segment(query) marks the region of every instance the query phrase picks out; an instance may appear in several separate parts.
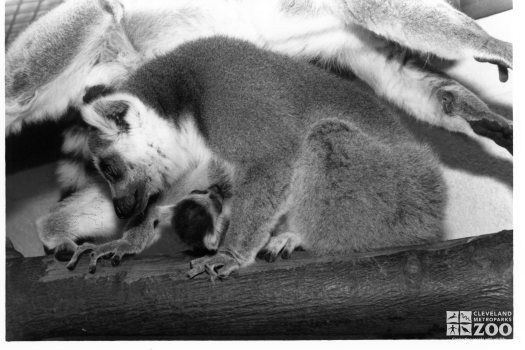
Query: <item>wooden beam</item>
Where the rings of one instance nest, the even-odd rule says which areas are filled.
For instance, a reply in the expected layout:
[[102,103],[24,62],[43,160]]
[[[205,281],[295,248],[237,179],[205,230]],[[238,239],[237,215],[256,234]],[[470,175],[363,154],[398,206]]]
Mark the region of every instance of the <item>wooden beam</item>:
[[93,275],[87,273],[87,257],[80,262],[75,271],[68,271],[63,264],[50,258],[13,258],[6,261],[6,340],[69,339],[296,339],[445,338],[445,310],[512,310],[512,231],[506,231],[495,234],[444,242],[432,245],[390,250],[342,258],[313,258],[307,254],[298,252],[290,260],[280,260],[272,264],[261,261],[226,280],[211,281],[204,274],[191,281],[185,277],[190,256],[127,259],[118,267],[111,267],[108,262]]

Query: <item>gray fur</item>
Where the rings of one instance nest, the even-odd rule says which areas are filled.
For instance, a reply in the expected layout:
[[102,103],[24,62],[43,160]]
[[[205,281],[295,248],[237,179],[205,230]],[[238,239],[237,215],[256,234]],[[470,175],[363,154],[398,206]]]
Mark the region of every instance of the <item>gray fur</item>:
[[26,29],[13,43],[7,50],[6,59],[6,98],[22,99],[31,97],[39,88],[53,80],[60,73],[68,67],[76,57],[89,35],[90,30],[98,27],[104,13],[96,3],[89,1],[68,1],[53,10],[52,16],[44,16]]
[[[124,91],[131,93],[162,116],[178,125],[182,111],[194,111],[194,119],[214,154],[232,164],[234,169],[232,213],[229,227],[217,256],[226,256],[240,266],[249,264],[270,239],[270,234],[280,217],[286,214],[290,228],[306,245],[319,254],[361,251],[382,247],[426,242],[438,239],[442,231],[441,223],[444,198],[441,177],[432,154],[417,144],[389,110],[374,96],[364,92],[360,83],[345,81],[307,64],[301,64],[279,55],[258,49],[249,43],[223,38],[211,38],[184,45],[170,54],[156,59],[139,69],[123,86]],[[148,164],[133,164],[131,172],[148,173]],[[103,97],[93,103],[105,103]]]
[[318,254],[347,253],[387,247],[395,245],[410,245],[437,240],[442,232],[442,206],[444,202],[444,192],[438,170],[429,151],[415,144],[387,144],[366,134],[348,122],[327,119],[316,123],[305,138],[292,180],[288,229],[301,237],[302,246]]

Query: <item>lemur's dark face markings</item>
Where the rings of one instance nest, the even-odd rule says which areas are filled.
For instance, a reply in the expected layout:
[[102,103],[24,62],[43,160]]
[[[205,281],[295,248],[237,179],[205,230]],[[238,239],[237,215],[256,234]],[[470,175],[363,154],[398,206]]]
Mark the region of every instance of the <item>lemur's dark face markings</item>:
[[130,127],[129,123],[124,119],[127,113],[129,108],[129,104],[124,101],[116,101],[108,101],[104,103],[99,103],[95,102],[93,105],[95,110],[98,114],[103,115],[108,121],[113,121],[116,127],[122,132],[129,132]]
[[217,186],[213,186],[205,190],[194,190],[174,207],[171,223],[174,230],[181,240],[190,246],[197,252],[207,252],[216,250],[221,237],[213,237],[216,233],[216,227],[218,218],[222,211],[224,199]]
[[111,93],[94,100],[82,108],[82,117],[93,129],[88,142],[95,166],[110,187],[116,212],[119,217],[126,218],[142,213],[187,169],[191,163],[188,152],[194,152],[200,145],[195,143],[201,140],[193,134],[193,125],[183,123],[176,127],[167,120],[162,118],[155,112],[145,106],[142,102],[132,95],[120,93]]
[[[148,182],[148,177],[135,172],[134,166],[123,159],[119,154],[114,152],[113,148],[111,146],[104,148],[94,148],[95,152],[93,158],[94,163],[96,168],[109,185],[112,194],[115,211],[118,217],[123,219],[138,215],[146,210],[149,204],[153,204],[153,199],[156,199],[157,193]],[[90,137],[95,138],[99,137],[98,132]]]
[[125,177],[126,168],[119,156],[114,156],[110,157],[103,158],[98,160],[98,168],[103,176],[108,182],[113,183],[117,183]]
[[114,90],[113,88],[105,85],[96,85],[87,88],[83,97],[83,103],[86,104],[90,103],[96,99],[100,97],[105,96],[115,91]]

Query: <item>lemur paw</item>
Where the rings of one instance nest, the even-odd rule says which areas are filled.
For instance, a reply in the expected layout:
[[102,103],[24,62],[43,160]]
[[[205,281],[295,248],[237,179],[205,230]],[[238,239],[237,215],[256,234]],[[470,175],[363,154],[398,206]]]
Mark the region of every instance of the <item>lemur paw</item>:
[[269,262],[273,262],[280,256],[284,259],[290,258],[293,251],[299,247],[301,243],[301,238],[296,233],[286,232],[270,238],[269,242],[266,245],[262,250],[260,256]]
[[87,251],[91,251],[90,256],[90,261],[88,269],[89,273],[95,273],[98,260],[102,257],[110,257],[112,265],[115,266],[119,265],[122,258],[126,255],[135,254],[137,250],[126,240],[121,239],[98,245],[87,243],[83,244],[76,249],[72,257],[66,267],[70,270],[74,269],[80,256]]
[[470,125],[474,132],[480,135],[491,139],[497,144],[502,147],[506,149],[513,155],[513,135],[512,122],[510,122],[510,126],[503,123],[499,123],[498,121],[488,120],[480,120],[478,121],[473,121],[469,122]]
[[490,38],[483,46],[480,50],[480,53],[474,56],[475,60],[481,62],[485,62],[494,64],[498,66],[499,78],[501,82],[506,82],[508,79],[508,69],[513,69],[513,53],[512,44],[494,38]]
[[191,261],[190,264],[191,269],[188,271],[187,275],[189,278],[193,278],[198,275],[206,272],[213,278],[217,278],[217,277],[222,279],[228,277],[232,273],[240,268],[240,263],[231,255],[224,252],[220,252],[215,255],[211,256],[205,256]]
[[74,253],[78,246],[68,242],[64,242],[56,247],[54,250],[54,257],[59,261],[68,261],[73,257]]
[[454,118],[460,118],[466,121],[474,132],[479,135],[489,138],[512,153],[513,133],[513,122],[491,111],[487,105],[471,92],[460,85],[454,84],[448,84],[437,89],[436,96],[439,102],[445,126],[452,131],[456,131]]

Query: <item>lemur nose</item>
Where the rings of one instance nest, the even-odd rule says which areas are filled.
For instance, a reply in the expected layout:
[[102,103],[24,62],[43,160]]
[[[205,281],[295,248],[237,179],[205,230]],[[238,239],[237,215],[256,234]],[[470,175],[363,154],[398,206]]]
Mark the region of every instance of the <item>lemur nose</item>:
[[119,218],[124,219],[131,217],[133,215],[136,204],[136,197],[133,193],[132,195],[130,195],[118,198],[114,198],[113,201],[116,214]]

